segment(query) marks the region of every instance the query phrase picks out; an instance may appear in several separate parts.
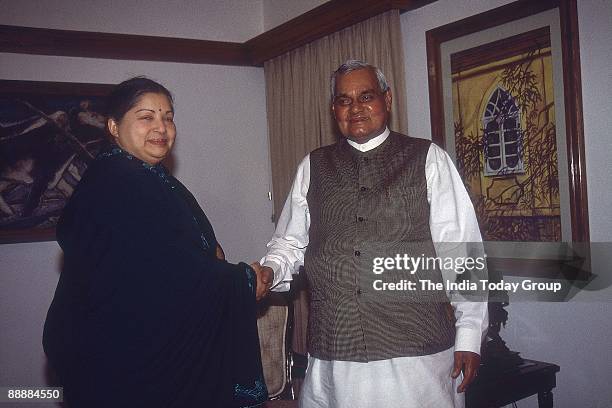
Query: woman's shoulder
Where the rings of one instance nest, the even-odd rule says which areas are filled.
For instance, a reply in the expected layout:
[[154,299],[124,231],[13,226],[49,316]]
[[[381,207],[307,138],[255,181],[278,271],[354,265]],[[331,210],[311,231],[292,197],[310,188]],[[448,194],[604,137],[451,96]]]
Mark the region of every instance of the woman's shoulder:
[[116,178],[132,181],[138,178],[140,174],[139,167],[134,163],[132,161],[118,155],[112,156],[107,156],[100,154],[89,166],[84,175],[83,181],[102,183],[107,183],[115,181]]
[[82,180],[82,183],[91,187],[113,190],[114,189],[121,190],[134,188],[134,185],[138,186],[143,185],[155,185],[149,171],[145,168],[140,160],[134,159],[131,160],[121,156],[100,156],[95,160],[91,164],[86,171]]
[[138,206],[150,201],[154,197],[160,197],[160,184],[143,168],[136,163],[121,157],[113,156],[109,157],[99,157],[90,164],[76,188],[69,202],[68,207],[83,207],[101,214],[111,212],[132,206]]

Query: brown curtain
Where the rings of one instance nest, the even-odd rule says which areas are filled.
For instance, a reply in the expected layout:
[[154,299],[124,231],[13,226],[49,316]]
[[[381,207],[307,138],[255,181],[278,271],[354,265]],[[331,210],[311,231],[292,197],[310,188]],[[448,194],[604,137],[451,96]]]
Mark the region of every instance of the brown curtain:
[[[319,147],[333,143],[337,140],[335,124],[331,115],[329,86],[331,74],[340,64],[349,59],[362,60],[380,68],[386,77],[393,93],[393,106],[390,128],[403,133],[407,132],[406,96],[399,10],[392,10],[320,39],[266,62],[264,66],[267,97],[267,108],[272,176],[274,219],[278,219],[294,177],[297,166],[307,153]],[[307,302],[302,290],[297,292],[295,306],[294,349],[299,352],[305,352],[307,311]]]

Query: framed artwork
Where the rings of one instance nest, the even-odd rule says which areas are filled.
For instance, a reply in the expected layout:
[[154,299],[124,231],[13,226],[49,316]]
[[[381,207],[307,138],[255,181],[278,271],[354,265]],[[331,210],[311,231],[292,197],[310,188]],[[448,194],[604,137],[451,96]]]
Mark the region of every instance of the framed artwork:
[[0,85],[0,243],[9,243],[54,240],[56,223],[62,210],[88,165],[95,157],[106,141],[105,125],[106,121],[103,115],[104,101],[112,86],[94,84],[23,81],[1,80]]
[[583,248],[589,240],[577,18],[575,0],[559,0],[527,1],[521,0],[478,15],[431,30],[426,33],[432,134],[433,141],[444,147],[455,162],[473,202],[491,265],[510,275],[552,277],[558,273],[560,264],[584,258]]

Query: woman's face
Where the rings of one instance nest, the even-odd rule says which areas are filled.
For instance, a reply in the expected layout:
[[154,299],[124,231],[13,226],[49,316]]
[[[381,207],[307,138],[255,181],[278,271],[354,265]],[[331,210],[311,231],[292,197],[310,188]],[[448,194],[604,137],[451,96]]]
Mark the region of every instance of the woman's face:
[[108,120],[109,130],[118,145],[130,154],[152,165],[156,165],[168,155],[174,143],[176,135],[176,128],[174,123],[172,106],[166,95],[155,93],[144,93],[138,101],[118,122],[112,118]]

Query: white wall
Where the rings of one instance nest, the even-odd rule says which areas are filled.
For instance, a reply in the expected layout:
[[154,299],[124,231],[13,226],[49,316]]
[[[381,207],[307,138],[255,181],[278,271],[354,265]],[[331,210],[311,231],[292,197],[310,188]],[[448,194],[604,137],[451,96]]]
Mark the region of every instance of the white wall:
[[[273,231],[270,203],[267,198],[269,187],[269,163],[263,69],[259,68],[133,61],[119,61],[0,53],[0,79],[109,83],[115,83],[134,75],[143,74],[163,83],[174,93],[178,134],[173,154],[175,174],[193,193],[208,215],[230,261],[254,261],[264,253],[266,243]],[[46,363],[41,344],[43,323],[59,276],[60,250],[56,242],[0,245],[0,386],[42,386],[47,384],[45,375]],[[60,10],[49,26],[97,31],[122,31],[109,20],[115,15],[124,21],[134,12],[120,1],[100,19],[91,19],[79,26],[74,9],[79,7],[84,20],[91,14],[101,12],[95,2],[59,1],[52,2]],[[209,21],[225,29],[229,40],[243,40],[260,32],[261,15],[251,23],[234,9],[227,9],[214,15]],[[0,24],[44,25],[47,16],[32,9],[31,2],[19,3],[13,1],[7,11],[7,1],[0,1]],[[170,11],[163,7],[157,11],[147,11],[157,26],[151,29],[145,22],[139,20],[140,27],[132,26],[132,33],[170,35],[173,27],[182,28],[184,20],[196,30],[196,19],[189,20],[183,10],[175,20],[161,26],[159,17]],[[229,4],[249,6],[251,0],[226,2]],[[184,30],[181,34],[195,37],[196,31]],[[62,11],[70,17],[62,27]],[[221,10],[221,1],[213,1],[217,11]],[[164,2],[153,0],[153,6],[162,6]],[[237,24],[229,18],[235,13],[238,17]],[[141,6],[146,2],[133,2]],[[223,18],[225,22],[212,20]]]
[[[502,333],[510,348],[521,352],[522,357],[557,363],[562,368],[557,377],[557,388],[553,390],[556,408],[608,408],[612,406],[612,391],[609,385],[609,376],[612,371],[612,318],[612,291],[609,287],[601,292],[594,289],[596,284],[609,282],[612,274],[609,243],[612,239],[612,218],[609,212],[609,204],[612,200],[612,186],[608,180],[612,170],[612,139],[609,131],[612,106],[609,101],[612,90],[612,6],[609,0],[580,0],[578,4],[585,136],[590,228],[592,241],[607,242],[607,248],[597,247],[598,253],[594,272],[604,276],[587,287],[588,291],[579,294],[569,303],[516,303],[509,306],[509,323]],[[409,133],[414,136],[431,138],[425,40],[425,31],[506,4],[510,0],[440,0],[434,3],[401,16],[406,64]],[[532,397],[518,403],[521,408],[537,408],[537,398]]]
[[66,0],[0,0],[0,24],[60,29],[148,35],[239,42],[245,41],[263,32],[263,11],[262,0],[185,0],[177,1],[155,0]]
[[267,31],[302,14],[327,2],[327,0],[263,0],[264,31]]

